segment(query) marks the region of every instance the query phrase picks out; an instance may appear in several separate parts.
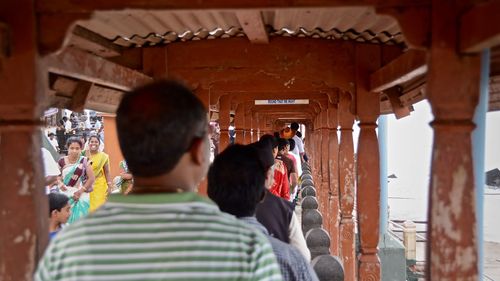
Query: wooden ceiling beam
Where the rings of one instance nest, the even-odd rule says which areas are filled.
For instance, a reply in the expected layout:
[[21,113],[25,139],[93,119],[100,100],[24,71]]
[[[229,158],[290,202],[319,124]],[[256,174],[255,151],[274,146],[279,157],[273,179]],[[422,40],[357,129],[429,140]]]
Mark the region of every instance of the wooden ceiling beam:
[[103,58],[72,48],[68,48],[60,53],[52,55],[46,57],[44,62],[49,72],[86,81],[122,91],[129,91],[134,88],[141,85],[152,81],[152,78],[144,74],[109,61]]
[[251,43],[264,44],[269,43],[269,39],[262,17],[261,11],[257,10],[236,10],[236,16],[238,20],[244,31]]
[[426,63],[427,57],[427,52],[413,49],[406,52],[394,60],[379,69],[370,75],[370,92],[381,92],[385,90],[409,81],[428,72]]
[[68,42],[68,46],[73,46],[79,49],[93,53],[101,57],[114,57],[122,55],[122,47],[115,44],[106,38],[98,34],[79,25],[75,25],[69,38]]
[[245,0],[241,1],[221,0],[187,0],[183,1],[173,0],[158,0],[154,1],[134,0],[117,0],[95,1],[78,1],[56,0],[36,0],[36,12],[50,12],[54,13],[67,12],[92,12],[95,10],[120,10],[125,8],[134,9],[166,9],[170,10],[183,9],[251,9],[274,8],[297,8],[320,7],[335,7],[360,6],[393,7],[416,6],[429,5],[430,0],[317,0],[313,1],[303,0],[277,0],[273,1],[263,0]]
[[125,92],[97,85],[86,81],[73,79],[64,77],[57,77],[49,90],[48,100],[48,104],[52,106],[56,105],[76,111],[83,111],[84,108],[104,112],[111,113],[115,112]]
[[500,15],[500,1],[489,1],[484,3],[478,4],[465,13],[461,18],[460,23],[460,51],[466,53],[475,53],[480,52],[485,49],[500,45],[500,24],[498,24],[498,15]]
[[79,81],[76,88],[75,92],[73,93],[71,106],[69,108],[70,110],[78,112],[83,112],[86,107],[86,101],[92,86],[92,83],[85,81]]

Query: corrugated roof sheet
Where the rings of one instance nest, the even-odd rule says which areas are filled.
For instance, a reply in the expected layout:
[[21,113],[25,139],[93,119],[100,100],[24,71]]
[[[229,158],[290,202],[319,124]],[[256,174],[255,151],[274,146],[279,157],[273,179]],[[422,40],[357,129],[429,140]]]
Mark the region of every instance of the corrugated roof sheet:
[[[224,38],[238,36],[245,36],[243,29],[236,15],[236,11],[230,10],[176,11],[154,10],[124,10],[120,11],[97,11],[91,20],[83,22],[80,25],[101,35],[119,45],[126,47],[142,46],[162,44],[179,41]],[[270,36],[290,36],[348,40],[386,44],[399,44],[404,40],[396,20],[388,16],[375,14],[374,8],[364,7],[350,7],[346,8],[283,9],[261,11],[263,22]]]

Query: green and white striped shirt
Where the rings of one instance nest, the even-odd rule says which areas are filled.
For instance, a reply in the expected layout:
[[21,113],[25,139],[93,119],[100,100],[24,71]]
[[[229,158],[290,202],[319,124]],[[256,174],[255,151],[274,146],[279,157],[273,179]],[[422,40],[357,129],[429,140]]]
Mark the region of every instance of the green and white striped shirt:
[[230,215],[220,212],[217,206],[209,200],[194,193],[179,193],[175,194],[135,195],[124,196],[118,195],[111,196],[109,202],[95,212],[61,231],[51,243],[39,265],[34,279],[39,281],[52,280],[98,281],[105,280],[204,280],[282,280],[279,268],[267,238],[256,230],[246,225]]

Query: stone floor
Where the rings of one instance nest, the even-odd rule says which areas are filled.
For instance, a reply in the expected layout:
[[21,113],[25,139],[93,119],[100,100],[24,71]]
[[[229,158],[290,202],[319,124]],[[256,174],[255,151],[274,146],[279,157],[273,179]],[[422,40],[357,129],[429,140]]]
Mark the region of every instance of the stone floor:
[[490,242],[485,242],[484,245],[484,281],[500,281],[500,243]]

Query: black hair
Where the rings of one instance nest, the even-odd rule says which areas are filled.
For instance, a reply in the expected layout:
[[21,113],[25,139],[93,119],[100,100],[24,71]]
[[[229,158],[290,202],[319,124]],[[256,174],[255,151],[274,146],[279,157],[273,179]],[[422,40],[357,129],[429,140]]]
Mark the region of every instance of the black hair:
[[68,120],[69,119],[65,116],[63,117],[62,118],[62,119],[64,122]]
[[78,137],[72,137],[68,138],[66,143],[66,147],[69,148],[69,146],[73,143],[78,143],[81,149],[82,148],[83,150],[83,144],[80,138]]
[[276,138],[272,135],[268,134],[264,134],[264,135],[260,137],[259,142],[266,142],[270,145],[272,149],[276,148],[278,146],[278,142]]
[[188,88],[177,82],[169,80],[160,80],[150,84],[140,87],[129,93],[125,94],[117,110],[116,124],[120,148],[132,173],[136,176],[156,176],[170,172],[178,162],[184,153],[190,149],[194,140],[203,138],[207,132],[207,122],[206,111],[203,104]]
[[51,193],[48,195],[49,201],[49,217],[50,217],[53,211],[56,210],[61,211],[61,209],[65,207],[68,203],[69,202],[69,198],[65,195],[61,193]]
[[292,130],[297,131],[299,128],[299,124],[296,122],[292,122],[294,123],[291,123],[290,127]]
[[297,137],[301,138],[302,136],[301,132],[299,131],[297,131],[296,134]]
[[99,144],[101,144],[101,140],[98,135],[94,134],[93,134],[89,136],[88,139],[90,142],[90,139],[95,138],[98,140]]
[[49,134],[48,132],[48,137],[53,136],[54,136],[56,135],[52,132],[50,132]]
[[245,145],[235,144],[227,148],[216,157],[208,172],[208,186],[207,191],[208,195],[219,207],[221,211],[231,214],[237,217],[254,216],[257,204],[261,201],[265,193],[265,181],[267,171],[261,162],[258,151],[251,145],[243,146]]
[[279,138],[278,141],[278,150],[281,151],[285,149],[288,144],[289,146],[289,142],[288,140],[283,138]]
[[253,143],[249,145],[252,146],[256,149],[259,154],[259,156],[260,160],[264,167],[266,171],[273,165],[274,165],[275,160],[272,151],[272,147],[270,143],[271,142],[261,141]]
[[289,150],[292,151],[295,147],[295,140],[294,142],[293,138],[289,138],[291,139],[288,139],[289,145]]

